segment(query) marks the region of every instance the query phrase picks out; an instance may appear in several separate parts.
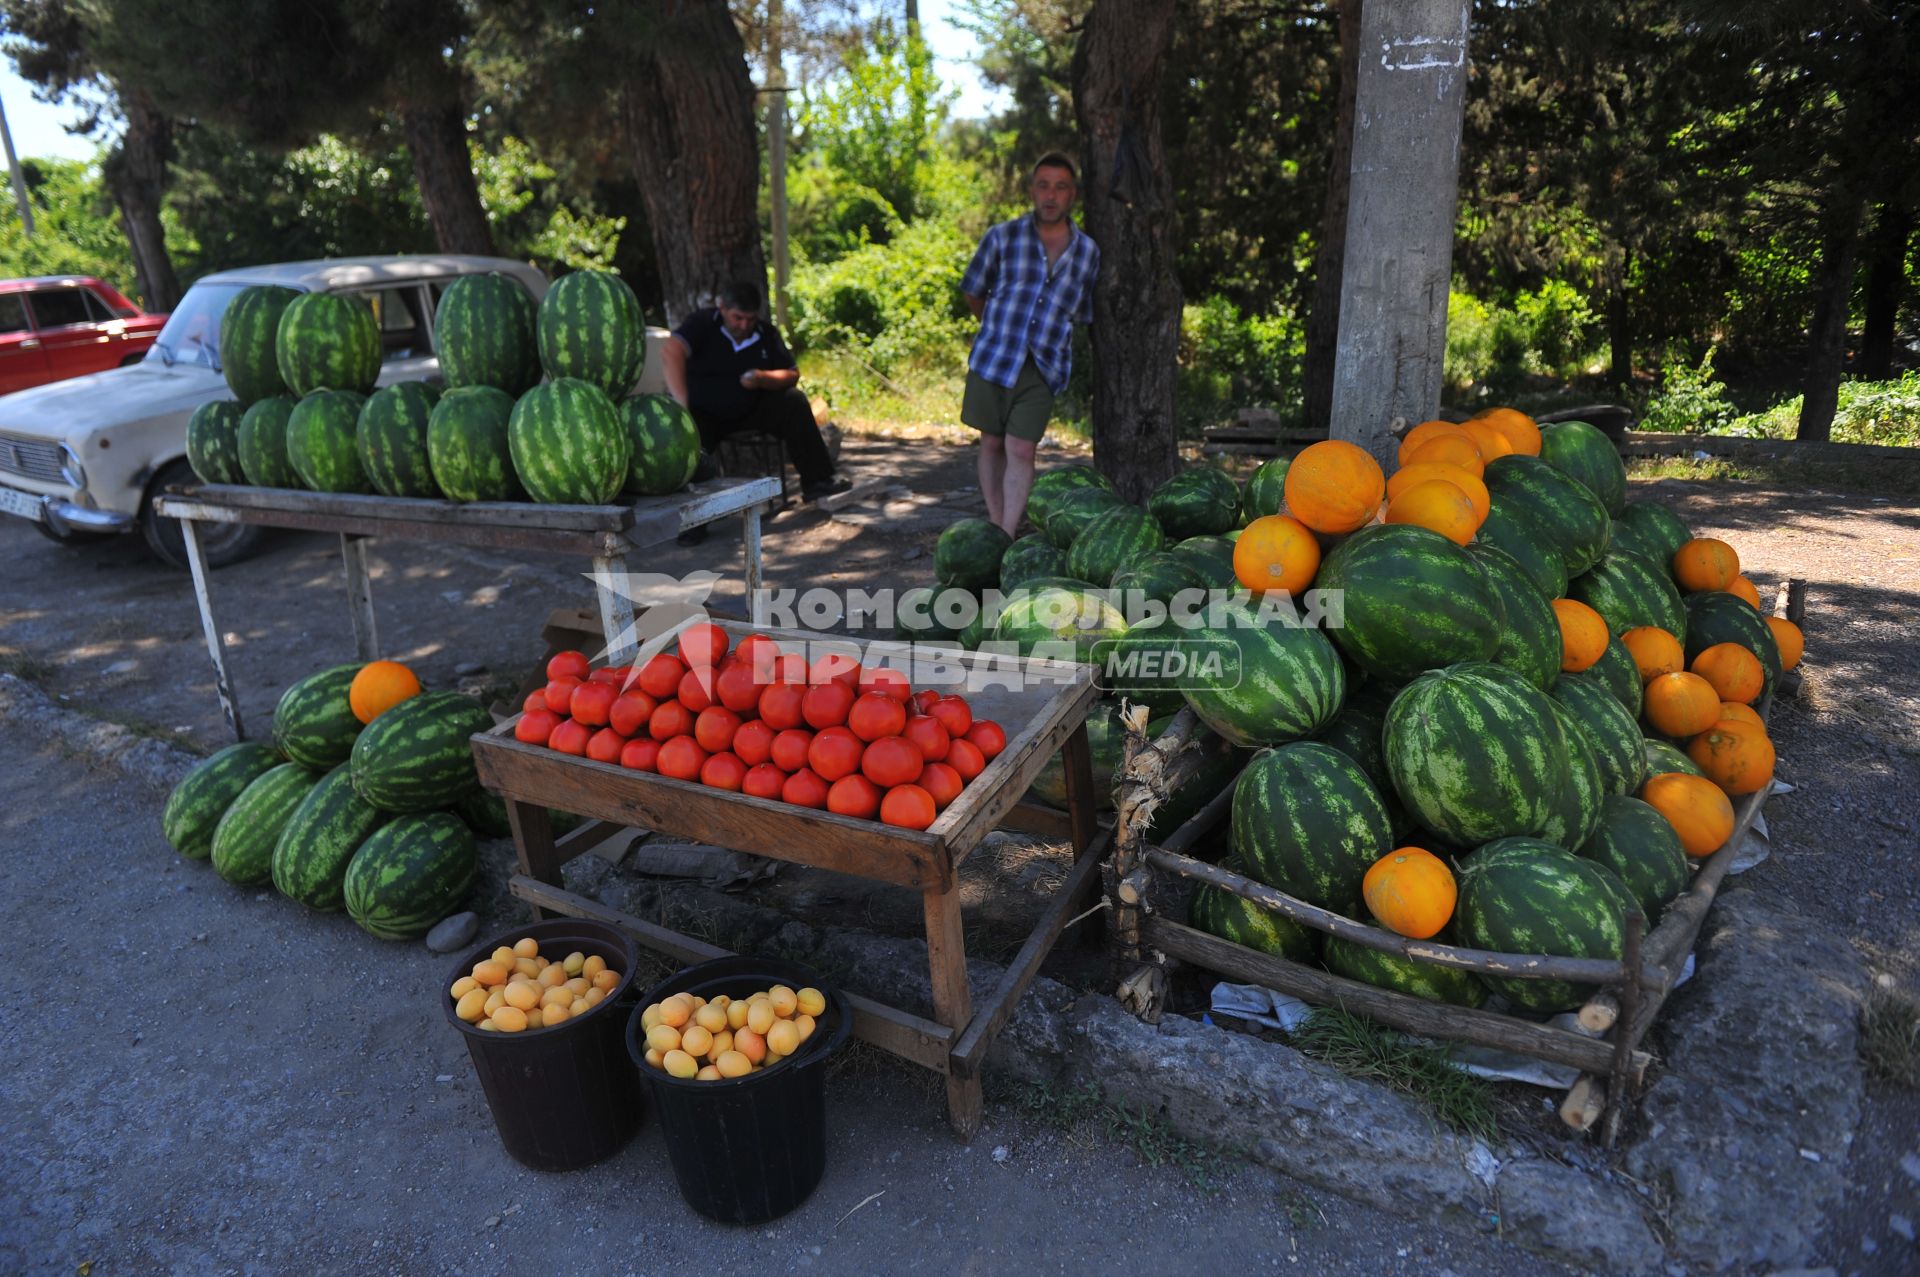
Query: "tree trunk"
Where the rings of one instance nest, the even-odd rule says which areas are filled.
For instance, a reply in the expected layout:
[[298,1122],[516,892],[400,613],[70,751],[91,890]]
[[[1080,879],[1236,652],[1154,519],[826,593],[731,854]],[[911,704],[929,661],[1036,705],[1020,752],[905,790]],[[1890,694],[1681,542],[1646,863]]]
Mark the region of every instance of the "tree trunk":
[[1174,397],[1182,296],[1176,274],[1176,216],[1160,121],[1162,73],[1171,39],[1175,0],[1101,0],[1090,11],[1075,49],[1071,80],[1082,153],[1084,225],[1102,252],[1093,302],[1093,439],[1096,463],[1128,500],[1138,501],[1179,468]]
[[1616,387],[1623,391],[1631,387],[1633,382],[1633,365],[1631,313],[1627,285],[1631,264],[1628,259],[1622,261],[1618,274],[1609,291],[1607,321],[1610,357],[1610,376]]
[[127,123],[119,145],[106,161],[104,174],[121,213],[145,310],[162,313],[173,309],[180,299],[181,289],[166,246],[160,213],[167,185],[167,168],[173,149],[173,119],[159,110],[144,91],[119,86],[119,101]]
[[1342,276],[1331,426],[1333,437],[1358,443],[1386,465],[1393,458],[1395,422],[1415,423],[1435,415],[1443,382],[1447,310],[1465,84],[1470,0],[1402,0],[1363,6],[1359,47],[1383,52],[1358,59],[1352,175]]
[[492,255],[495,251],[489,223],[480,200],[467,139],[464,109],[457,99],[401,104],[398,112],[421,198],[433,229],[438,248],[445,253]]
[[1854,280],[1855,259],[1864,200],[1843,190],[1835,190],[1828,228],[1823,238],[1809,338],[1808,360],[1803,382],[1803,404],[1795,436],[1800,441],[1828,442],[1837,405],[1837,391],[1843,376],[1847,327]]
[[758,218],[759,143],[754,114],[754,94],[743,41],[723,0],[662,0],[654,47],[631,67],[620,96],[624,131],[637,184],[643,192],[669,324],[706,305],[732,280],[749,280],[764,286],[766,267]]
[[1326,429],[1331,417],[1340,296],[1349,198],[1362,0],[1338,0],[1339,77],[1337,86],[1336,119],[1319,242],[1316,250],[1314,292],[1307,324],[1303,390],[1305,426]]
[[1867,276],[1864,328],[1856,369],[1857,376],[1867,380],[1886,380],[1892,376],[1892,352],[1900,307],[1906,291],[1907,247],[1913,231],[1913,210],[1903,203],[1885,203],[1880,208]]

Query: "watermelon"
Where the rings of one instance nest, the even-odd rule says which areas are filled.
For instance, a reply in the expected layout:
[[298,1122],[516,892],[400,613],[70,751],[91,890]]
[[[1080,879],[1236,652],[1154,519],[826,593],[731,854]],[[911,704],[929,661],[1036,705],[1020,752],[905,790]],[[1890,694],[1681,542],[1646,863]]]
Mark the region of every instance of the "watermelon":
[[368,933],[382,939],[409,939],[425,933],[460,906],[471,887],[478,867],[474,834],[457,816],[444,811],[402,816],[381,827],[362,844],[347,867],[341,889],[347,913]]
[[451,810],[480,838],[496,839],[511,837],[512,829],[505,801],[501,796],[483,787],[476,787],[456,803]]
[[258,742],[242,742],[225,747],[197,764],[172,790],[164,807],[161,820],[163,834],[169,844],[183,857],[200,861],[210,855],[216,827],[228,809],[252,782],[284,761],[274,750]]
[[1630,629],[1648,625],[1659,628],[1685,640],[1686,612],[1681,595],[1667,572],[1634,553],[1609,551],[1591,569],[1570,579],[1566,596],[1587,604],[1605,619],[1612,634],[1617,636]]
[[1233,565],[1234,543],[1224,537],[1212,536],[1199,536],[1179,541],[1168,547],[1167,551],[1186,560],[1195,569],[1209,589],[1232,590],[1238,587]]
[[[1624,930],[1619,904],[1596,863],[1532,838],[1506,838],[1479,848],[1461,866],[1454,926],[1469,946],[1505,953],[1550,955],[1618,960],[1623,952]],[[1488,978],[1489,985],[1519,1009],[1547,1014],[1577,1008],[1594,992],[1594,988],[1538,979]]]
[[[1150,600],[1167,606],[1182,592],[1202,592],[1208,587],[1187,559],[1163,549],[1148,555],[1115,573],[1110,582],[1118,606],[1132,618],[1137,608]],[[1200,593],[1191,596],[1196,603],[1201,600]]]
[[1345,754],[1318,742],[1299,741],[1255,754],[1237,781],[1232,801],[1231,840],[1251,875],[1303,901],[1347,914],[1360,905],[1362,879],[1371,865],[1393,848],[1391,821],[1381,798],[1359,765]]
[[[1096,810],[1111,812],[1115,808],[1114,788],[1123,753],[1126,728],[1120,716],[1122,707],[1117,700],[1105,699],[1095,702],[1086,719],[1091,771]],[[1063,810],[1068,808],[1064,756],[1056,750],[1029,786],[1026,798]],[[1148,724],[1149,739],[1156,733],[1158,725]]]
[[473,698],[451,692],[423,692],[393,706],[370,723],[355,742],[351,752],[353,787],[363,799],[385,812],[413,813],[454,804],[478,784],[469,737],[492,728],[492,717]]
[[290,414],[286,431],[286,447],[290,464],[308,489],[319,492],[365,493],[373,490],[359,459],[356,436],[358,419],[366,398],[358,392],[342,390],[318,390],[302,398]]
[[515,467],[509,441],[509,421],[515,406],[507,393],[491,386],[467,386],[448,391],[430,411],[426,445],[434,484],[447,499],[457,502],[522,500],[526,496]]
[[1558,700],[1551,700],[1551,705],[1566,748],[1568,783],[1560,792],[1550,816],[1538,835],[1542,840],[1569,850],[1577,849],[1591,833],[1601,817],[1602,806],[1608,795],[1598,756],[1589,736],[1571,709]]
[[957,641],[962,648],[970,651],[977,650],[989,635],[987,624],[987,612],[983,607],[974,617],[958,634]]
[[1035,578],[1066,575],[1066,554],[1050,542],[1042,534],[1034,533],[1013,540],[1002,554],[999,565],[999,587],[1010,593]]
[[1152,515],[1131,505],[1120,505],[1096,515],[1076,536],[1067,553],[1068,575],[1102,586],[1109,585],[1114,575],[1160,549],[1165,543],[1165,534]]
[[1671,824],[1656,809],[1636,798],[1610,794],[1604,801],[1598,826],[1576,852],[1581,857],[1609,867],[1622,881],[1649,925],[1657,921],[1667,904],[1688,887],[1690,879],[1687,857]]
[[1559,677],[1562,653],[1558,622],[1549,601],[1541,596],[1521,565],[1511,556],[1492,545],[1472,544],[1466,550],[1476,562],[1499,605],[1504,621],[1498,633],[1498,645],[1490,659],[1495,663],[1514,670],[1543,691],[1549,689]]
[[241,419],[238,432],[238,458],[245,482],[254,486],[276,488],[299,488],[302,482],[288,459],[286,443],[287,424],[298,401],[290,396],[276,396],[258,401],[246,410]]
[[1384,751],[1384,731],[1388,708],[1400,689],[1390,684],[1367,682],[1354,687],[1351,683],[1338,715],[1316,736],[1319,742],[1342,752],[1359,765],[1375,788],[1388,812],[1397,840],[1412,828],[1413,821],[1393,786]]
[[535,502],[554,504],[605,504],[614,498],[627,480],[633,444],[616,405],[601,388],[580,379],[562,378],[535,387],[520,398],[511,411],[508,433],[512,460],[519,480]]
[[1316,584],[1319,589],[1344,592],[1344,622],[1331,629],[1335,642],[1369,674],[1403,680],[1429,669],[1469,661],[1485,661],[1499,649],[1504,619],[1494,591],[1472,556],[1441,534],[1408,524],[1367,526],[1343,541],[1323,563]]
[[285,896],[316,910],[337,911],[343,907],[342,886],[348,865],[360,845],[389,818],[387,814],[365,802],[352,789],[350,765],[343,764],[333,769],[310,789],[285,824],[273,850],[270,873],[275,888]]
[[942,531],[935,546],[934,561],[936,579],[942,584],[980,591],[999,583],[1002,558],[1012,543],[1012,538],[999,526],[984,518],[960,519]]
[[288,393],[287,384],[281,374],[277,354],[277,333],[284,310],[301,294],[294,289],[270,285],[256,285],[245,288],[230,301],[220,320],[219,351],[222,373],[236,398],[244,405]]
[[1698,655],[1707,648],[1722,642],[1738,643],[1754,653],[1760,659],[1765,675],[1763,695],[1769,694],[1783,672],[1780,654],[1772,630],[1760,613],[1744,600],[1726,592],[1697,592],[1685,596],[1687,627],[1684,639],[1686,659],[1690,667]]
[[1604,681],[1588,673],[1564,674],[1552,691],[1553,698],[1569,709],[1586,732],[1598,762],[1606,793],[1619,795],[1635,793],[1645,778],[1644,738],[1633,717],[1629,716]]
[[1617,517],[1626,505],[1626,476],[1624,464],[1616,447],[1604,433],[1588,423],[1580,421],[1565,421],[1542,426],[1539,457],[1579,482],[1598,499],[1610,517]]
[[[1250,949],[1295,962],[1311,962],[1318,947],[1319,932],[1225,890],[1208,884],[1200,884],[1195,889],[1189,901],[1188,914],[1190,926]],[[1229,862],[1225,867],[1244,873],[1242,866]]]
[[1673,556],[1693,535],[1684,522],[1667,507],[1655,501],[1630,501],[1625,503],[1615,522],[1614,540],[1626,549],[1640,552],[1663,569],[1669,569]]
[[894,634],[897,639],[930,642],[949,642],[954,641],[969,622],[979,616],[980,602],[969,592],[956,587],[936,586],[918,586],[901,592],[894,603]]
[[308,792],[320,781],[320,774],[295,763],[285,763],[266,771],[247,786],[215,826],[209,857],[218,876],[236,885],[249,886],[267,883],[271,879],[273,853],[281,832]]
[[1103,474],[1089,466],[1069,465],[1038,474],[1032,483],[1025,515],[1033,525],[1044,532],[1051,514],[1060,497],[1069,492],[1086,488],[1097,488],[1112,492],[1112,484]]
[[1214,656],[1218,669],[1203,665],[1181,679],[1180,689],[1189,706],[1215,732],[1238,746],[1275,745],[1312,735],[1334,719],[1345,696],[1347,677],[1333,646],[1322,631],[1288,623],[1285,617],[1262,619],[1250,604],[1237,600],[1221,606],[1217,623],[1179,631],[1199,657]]
[[1239,488],[1228,475],[1209,465],[1179,472],[1157,487],[1148,497],[1147,510],[1169,538],[1182,539],[1193,536],[1220,534],[1239,526]]
[[684,490],[691,481],[700,460],[700,431],[689,412],[669,395],[657,394],[632,397],[621,404],[621,415],[631,442],[632,454],[624,491],[639,495],[666,495]]
[[1068,550],[1083,528],[1102,512],[1127,505],[1120,497],[1109,489],[1085,486],[1060,495],[1053,504],[1044,530],[1050,542],[1063,551]]
[[1175,625],[1169,617],[1162,616],[1128,627],[1122,634],[1098,642],[1091,653],[1099,688],[1133,703],[1146,705],[1155,714],[1173,713],[1185,703],[1179,688],[1187,677],[1184,664],[1169,666],[1197,653],[1187,642],[1192,632]]
[[[1323,961],[1328,969],[1341,977],[1432,1001],[1478,1008],[1487,999],[1486,985],[1471,972],[1377,950],[1329,934],[1324,942]],[[1435,943],[1452,943],[1444,937],[1436,936]]]
[[537,311],[538,357],[548,376],[555,380],[576,379],[594,386],[613,399],[624,397],[640,375],[645,361],[645,325],[641,307],[631,288],[617,274],[586,269],[563,277],[549,288]]
[[1646,777],[1676,772],[1703,776],[1704,772],[1686,753],[1665,740],[1646,739],[1642,750],[1646,761]]
[[1291,463],[1291,458],[1275,457],[1265,461],[1249,476],[1240,494],[1240,522],[1243,526],[1258,518],[1284,512],[1284,480]]
[[220,400],[202,404],[189,418],[186,434],[186,454],[193,473],[205,483],[240,484],[247,480],[240,463],[239,429],[245,410],[238,401]]
[[1637,665],[1618,636],[1612,636],[1601,658],[1586,672],[1600,680],[1628,712],[1629,716],[1637,720],[1642,710],[1644,687]]
[[1010,598],[992,629],[993,641],[1017,646],[1018,655],[1093,662],[1096,644],[1117,639],[1127,632],[1125,618],[1098,590],[1068,586],[1041,586]]
[[434,498],[442,495],[432,472],[429,448],[429,421],[441,394],[437,387],[425,382],[401,382],[376,391],[361,408],[354,441],[362,469],[375,492],[392,497]]
[[317,772],[324,772],[347,760],[363,727],[349,705],[349,687],[362,666],[357,663],[334,666],[299,679],[284,691],[273,714],[272,737],[275,748],[287,758]]
[[448,388],[489,385],[517,398],[541,380],[541,365],[537,334],[537,304],[521,284],[507,275],[492,273],[463,275],[447,287],[435,306],[434,338],[442,374]]
[[383,357],[378,323],[366,299],[357,295],[305,293],[287,303],[276,330],[276,358],[281,376],[290,392],[303,397],[323,389],[369,394],[377,382]]
[[1516,560],[1543,599],[1548,601],[1565,596],[1568,578],[1565,559],[1551,541],[1537,531],[1516,506],[1492,499],[1487,517],[1475,534],[1474,544],[1498,548]]
[[1581,484],[1541,458],[1515,454],[1497,458],[1486,466],[1483,479],[1495,504],[1510,507],[1561,552],[1570,577],[1585,571],[1600,559],[1608,544],[1610,520],[1603,504]]
[[1488,663],[1466,663],[1420,675],[1397,695],[1387,713],[1383,752],[1395,789],[1417,821],[1457,845],[1469,845],[1516,834],[1533,835],[1545,827],[1568,781],[1565,745],[1548,698],[1515,673]]

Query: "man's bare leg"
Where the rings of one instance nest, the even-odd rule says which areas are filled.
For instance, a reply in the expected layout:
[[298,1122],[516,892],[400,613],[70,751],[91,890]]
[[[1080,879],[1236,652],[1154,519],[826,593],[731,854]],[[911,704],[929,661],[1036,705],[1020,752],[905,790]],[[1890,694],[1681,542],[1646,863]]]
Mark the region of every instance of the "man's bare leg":
[[[982,433],[980,437],[980,447],[977,461],[978,477],[990,521],[1004,527],[1002,513],[1004,508],[1003,491],[1008,472],[1008,460],[1003,436]],[[1031,463],[1029,459],[1027,487],[1031,485]],[[1024,488],[1021,497],[1021,509],[1023,509],[1026,496]]]
[[1005,440],[1004,476],[1001,506],[1006,518],[995,517],[994,521],[1011,536],[1017,535],[1017,529],[1024,515],[1035,476],[1036,442],[1010,437]]

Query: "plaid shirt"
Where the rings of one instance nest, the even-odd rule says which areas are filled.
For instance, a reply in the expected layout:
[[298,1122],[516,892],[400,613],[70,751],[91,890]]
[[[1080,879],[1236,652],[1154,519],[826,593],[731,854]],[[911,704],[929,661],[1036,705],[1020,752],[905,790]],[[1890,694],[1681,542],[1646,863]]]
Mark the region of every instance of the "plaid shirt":
[[1055,395],[1066,389],[1071,367],[1071,326],[1091,323],[1093,286],[1099,267],[1099,249],[1087,235],[1069,221],[1071,238],[1051,270],[1032,214],[990,227],[960,282],[963,293],[986,299],[979,332],[970,351],[969,368],[991,384],[1013,387],[1028,355]]

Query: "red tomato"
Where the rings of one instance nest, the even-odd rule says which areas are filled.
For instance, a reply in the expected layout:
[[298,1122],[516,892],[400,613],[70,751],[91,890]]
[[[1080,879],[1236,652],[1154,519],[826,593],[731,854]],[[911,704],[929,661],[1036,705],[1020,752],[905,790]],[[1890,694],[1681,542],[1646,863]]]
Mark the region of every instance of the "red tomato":
[[797,653],[783,653],[774,661],[772,669],[772,677],[781,681],[805,685],[809,682],[809,667],[805,657]]
[[756,670],[746,661],[734,661],[721,670],[716,677],[714,688],[719,703],[735,713],[745,714],[755,711],[765,688],[765,683],[759,680]]
[[951,741],[948,756],[944,761],[960,775],[963,781],[971,781],[986,767],[986,760],[979,748],[968,740],[962,738]]
[[728,652],[729,640],[725,631],[719,626],[709,622],[690,626],[680,634],[678,642],[679,654],[688,667],[709,668],[717,664]]
[[527,708],[515,726],[514,733],[515,739],[524,743],[546,745],[556,726],[563,720],[542,705],[537,708]]
[[899,735],[906,725],[906,710],[902,704],[890,696],[875,692],[860,695],[847,712],[846,723],[851,730],[864,741],[871,742],[885,737]]
[[950,744],[950,736],[946,728],[938,719],[924,715],[917,715],[907,720],[899,734],[919,747],[924,758],[931,763],[945,758]]
[[879,811],[880,819],[887,824],[923,831],[934,822],[937,812],[935,800],[929,792],[918,784],[907,783],[889,789],[882,800]]
[[803,696],[802,715],[807,724],[818,730],[843,724],[855,700],[855,693],[839,682],[825,682],[809,687]]
[[622,749],[619,760],[621,767],[642,771],[651,772],[656,770],[657,759],[661,746],[659,742],[649,737],[640,737],[628,741]]
[[555,714],[565,716],[570,713],[570,706],[573,690],[582,684],[582,680],[568,676],[548,682],[543,695],[546,707]]
[[610,727],[603,727],[593,734],[587,745],[586,756],[591,759],[606,763],[613,763],[617,762],[627,741],[626,737]]
[[540,711],[549,711],[545,699],[545,686],[528,694],[523,701],[523,711],[527,712]]
[[925,759],[918,746],[904,737],[895,735],[881,738],[868,745],[861,757],[861,772],[883,789],[915,782],[924,769]]
[[843,726],[829,726],[815,735],[808,748],[807,765],[824,780],[833,782],[852,774],[858,769],[865,746],[853,733]]
[[813,738],[813,733],[804,729],[795,728],[779,732],[773,739],[770,756],[773,763],[786,771],[796,772],[806,767],[809,749]]
[[943,809],[960,795],[964,783],[958,772],[944,762],[928,763],[916,783],[931,795],[937,808]]
[[834,782],[828,790],[827,809],[843,815],[872,820],[879,810],[881,791],[862,775],[848,775]]
[[549,747],[559,752],[577,756],[585,756],[592,733],[591,729],[570,719],[559,721],[546,741]]
[[966,701],[958,696],[943,696],[929,707],[928,713],[942,722],[952,737],[963,737],[970,728],[973,721],[970,709]]
[[618,689],[624,681],[627,672],[625,667],[606,667],[592,671],[586,680],[591,683],[602,683],[610,685]]
[[857,690],[861,669],[859,662],[853,655],[843,652],[827,652],[815,659],[809,669],[809,682],[817,685],[837,681],[852,690]]
[[709,755],[702,749],[691,735],[677,735],[661,743],[656,759],[656,766],[661,775],[689,781],[697,779]]
[[771,681],[771,671],[780,654],[780,649],[773,639],[761,634],[751,634],[742,638],[733,650],[732,657],[757,672],[762,682]]
[[935,688],[926,688],[914,694],[912,701],[918,712],[924,714],[929,712],[931,705],[939,700],[942,694]]
[[712,695],[714,672],[711,668],[696,667],[688,669],[681,679],[676,692],[677,698],[689,709],[697,713],[714,703]]
[[663,651],[651,657],[639,671],[638,680],[640,689],[657,700],[662,700],[674,696],[687,666],[676,657]]
[[803,701],[808,689],[801,683],[781,681],[773,683],[762,690],[757,705],[758,712],[762,720],[777,731],[800,727],[805,720],[803,714]]
[[781,799],[788,774],[770,762],[762,762],[750,767],[745,774],[740,789],[745,794],[766,799]]
[[993,720],[977,720],[965,735],[965,739],[976,746],[989,761],[1005,749],[1006,741],[1004,730]]
[[577,721],[592,727],[603,727],[608,725],[611,708],[619,694],[616,688],[604,682],[587,682],[574,687],[570,700],[570,714]]
[[730,748],[734,735],[741,723],[740,716],[721,706],[711,706],[700,711],[695,720],[694,737],[704,749],[716,754]]
[[788,803],[810,808],[825,808],[829,789],[826,782],[809,769],[803,768],[788,776],[782,787],[781,798]]
[[644,729],[654,711],[658,708],[658,702],[643,691],[635,689],[620,693],[609,710],[608,723],[613,729],[629,737],[636,735]]
[[569,650],[557,653],[548,659],[546,673],[549,682],[565,677],[570,677],[584,681],[588,677],[590,670],[590,662],[584,654],[578,651]]
[[904,704],[911,699],[911,687],[905,675],[896,669],[881,667],[863,670],[858,682],[859,691],[866,694],[880,693]]
[[648,722],[648,733],[654,740],[665,741],[674,737],[691,734],[694,724],[693,714],[680,702],[671,700],[662,703],[655,709]]
[[734,734],[731,743],[731,750],[752,768],[770,760],[775,731],[763,721],[751,720],[740,725]]
[[736,792],[740,790],[748,769],[739,758],[730,752],[716,752],[702,764],[699,775],[702,785]]

